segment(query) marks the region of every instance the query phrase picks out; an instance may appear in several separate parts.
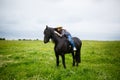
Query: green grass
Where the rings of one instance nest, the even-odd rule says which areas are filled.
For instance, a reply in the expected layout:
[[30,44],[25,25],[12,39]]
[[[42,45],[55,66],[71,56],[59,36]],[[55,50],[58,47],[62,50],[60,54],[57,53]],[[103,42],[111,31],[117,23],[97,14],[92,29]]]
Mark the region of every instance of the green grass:
[[56,67],[56,60],[53,48],[55,44],[51,43],[45,44],[41,41],[0,41],[0,80],[120,80],[120,41],[83,41],[82,49],[81,54],[82,55],[81,58],[82,60],[81,65],[80,63],[78,67],[73,67],[72,64],[72,57],[70,54],[66,54],[66,63],[67,69],[64,69],[60,57],[60,66],[58,67]]

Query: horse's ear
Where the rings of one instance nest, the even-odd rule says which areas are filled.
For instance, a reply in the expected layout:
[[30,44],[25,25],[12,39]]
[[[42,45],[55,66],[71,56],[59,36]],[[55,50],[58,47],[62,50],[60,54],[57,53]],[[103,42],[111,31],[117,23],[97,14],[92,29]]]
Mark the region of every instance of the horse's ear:
[[48,27],[48,25],[46,25],[46,30]]

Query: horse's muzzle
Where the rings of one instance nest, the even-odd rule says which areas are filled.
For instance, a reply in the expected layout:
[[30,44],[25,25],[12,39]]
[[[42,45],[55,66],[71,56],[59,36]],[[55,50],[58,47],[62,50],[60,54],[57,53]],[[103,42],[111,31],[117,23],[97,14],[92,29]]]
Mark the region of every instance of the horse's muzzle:
[[50,41],[44,40],[44,43],[48,43]]

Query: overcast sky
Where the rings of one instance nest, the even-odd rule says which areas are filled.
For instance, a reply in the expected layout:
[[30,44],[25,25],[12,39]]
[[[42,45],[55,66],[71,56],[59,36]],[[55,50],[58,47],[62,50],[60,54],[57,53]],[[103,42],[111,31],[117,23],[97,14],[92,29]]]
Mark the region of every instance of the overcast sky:
[[0,0],[0,37],[4,37],[8,39],[28,38],[30,38],[34,39],[38,38],[43,40],[43,32],[45,28],[46,25],[53,27],[60,26],[62,26],[69,31],[72,35],[72,36],[76,36],[83,40],[120,40],[120,0]]

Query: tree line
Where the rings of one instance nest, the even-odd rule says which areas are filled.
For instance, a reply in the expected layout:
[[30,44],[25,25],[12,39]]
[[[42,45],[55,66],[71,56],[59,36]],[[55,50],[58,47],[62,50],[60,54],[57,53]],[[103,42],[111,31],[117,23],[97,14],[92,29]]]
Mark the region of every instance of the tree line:
[[[36,40],[40,40],[38,39],[18,39],[18,41],[27,41]],[[6,38],[0,38],[0,40],[6,40]]]
[[0,38],[0,40],[7,40],[4,38]]
[[[29,41],[34,40],[32,39],[17,39],[20,41]],[[40,39],[33,39],[35,40],[39,40]]]

